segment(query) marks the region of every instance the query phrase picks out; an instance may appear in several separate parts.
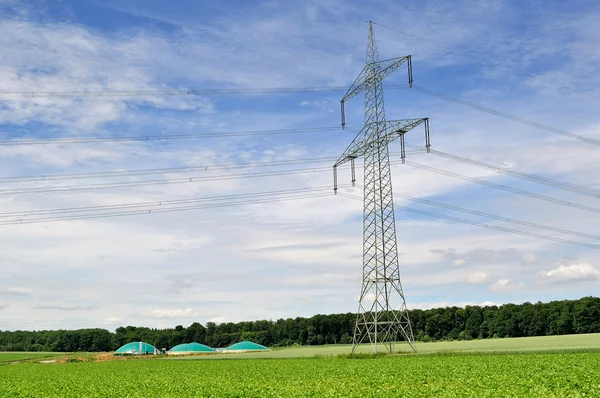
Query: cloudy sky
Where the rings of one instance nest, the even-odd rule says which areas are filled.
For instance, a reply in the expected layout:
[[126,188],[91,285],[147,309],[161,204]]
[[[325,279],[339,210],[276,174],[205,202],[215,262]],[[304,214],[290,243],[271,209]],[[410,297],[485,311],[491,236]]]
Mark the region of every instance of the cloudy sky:
[[[357,96],[346,105],[347,130],[340,131],[339,101],[364,65],[368,20],[373,20],[381,58],[413,55],[415,88],[406,90],[406,69],[399,69],[385,81],[387,119],[430,117],[433,149],[506,168],[588,187],[587,197],[431,154],[410,153],[407,165],[399,165],[398,145],[391,145],[395,193],[562,230],[549,231],[396,197],[396,205],[487,225],[552,237],[557,241],[515,234],[396,209],[396,224],[404,289],[409,308],[571,299],[597,294],[600,284],[600,217],[598,161],[600,153],[599,3],[590,1],[451,1],[402,2],[387,0],[252,1],[132,0],[3,0],[0,4],[0,211],[0,330],[96,327],[112,329],[122,325],[169,327],[181,324],[267,319],[356,311],[361,279],[362,203],[332,193],[331,165],[363,125],[363,99]],[[82,215],[105,216],[126,211],[123,207],[101,209],[97,206],[136,204],[135,211],[158,210],[157,202],[191,199],[180,206],[213,205],[195,210],[32,223],[27,221]],[[112,141],[105,138],[177,135],[188,138],[138,141]],[[492,114],[487,108],[544,125],[540,127]],[[407,144],[423,146],[422,131],[408,133]],[[31,213],[35,211],[92,207],[88,212]],[[471,182],[473,178],[512,188],[513,192]],[[361,188],[342,188],[343,193],[361,197]],[[339,183],[350,182],[350,170],[342,169]],[[228,134],[285,130],[277,134]],[[561,131],[588,138],[587,142],[570,137]],[[74,91],[87,91],[85,96],[64,95]],[[67,142],[100,137],[96,142]],[[311,87],[317,91],[280,90]]]

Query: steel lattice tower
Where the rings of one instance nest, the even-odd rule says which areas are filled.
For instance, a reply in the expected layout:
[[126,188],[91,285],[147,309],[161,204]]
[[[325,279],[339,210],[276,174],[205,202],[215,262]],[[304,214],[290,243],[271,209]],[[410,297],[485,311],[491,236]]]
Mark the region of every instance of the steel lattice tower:
[[395,220],[388,144],[397,139],[401,141],[401,156],[403,163],[405,156],[404,134],[420,124],[424,124],[427,152],[430,148],[428,118],[387,121],[385,117],[382,80],[402,65],[407,64],[409,85],[412,85],[412,68],[410,56],[379,61],[372,23],[370,23],[367,50],[366,65],[341,101],[342,126],[345,127],[344,102],[364,91],[365,107],[364,126],[334,165],[334,188],[337,194],[337,166],[350,161],[352,170],[352,182],[355,182],[354,159],[364,156],[364,188],[363,239],[363,273],[361,290],[353,340],[353,353],[360,343],[369,341],[375,353],[381,343],[389,352],[393,352],[393,342],[403,337],[415,351],[414,339],[400,278],[395,225]]

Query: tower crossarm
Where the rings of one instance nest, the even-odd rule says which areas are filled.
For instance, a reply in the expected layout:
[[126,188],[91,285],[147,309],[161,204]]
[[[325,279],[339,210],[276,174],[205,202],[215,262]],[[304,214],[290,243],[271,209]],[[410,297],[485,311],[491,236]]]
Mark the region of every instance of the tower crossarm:
[[411,87],[412,85],[412,66],[411,57],[409,54],[408,56],[393,58],[381,61],[372,62],[365,65],[365,66],[344,96],[341,101],[342,128],[345,126],[345,115],[344,106],[345,102],[376,84],[381,82],[389,75],[403,64],[408,61],[408,82]]
[[426,144],[427,148],[429,144],[428,133],[428,118],[418,118],[416,119],[410,119],[386,121],[379,138],[365,142],[365,137],[368,137],[368,132],[377,126],[378,123],[371,123],[364,126],[347,148],[338,159],[334,165],[336,167],[364,155],[368,150],[374,146],[378,147],[384,147],[399,138],[402,138],[404,134],[425,122]]

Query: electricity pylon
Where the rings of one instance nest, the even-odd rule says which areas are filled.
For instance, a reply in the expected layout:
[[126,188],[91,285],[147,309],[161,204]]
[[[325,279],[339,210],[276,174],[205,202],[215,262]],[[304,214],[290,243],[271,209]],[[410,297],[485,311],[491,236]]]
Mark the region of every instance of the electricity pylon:
[[405,157],[404,134],[419,125],[424,123],[427,152],[430,147],[428,118],[387,121],[385,117],[382,80],[402,65],[407,64],[409,85],[412,85],[412,69],[410,56],[379,61],[372,23],[370,23],[367,50],[366,65],[341,101],[342,127],[345,126],[344,102],[364,91],[365,105],[364,126],[334,165],[334,189],[337,193],[337,167],[349,161],[351,164],[353,185],[355,181],[354,160],[359,157],[364,156],[364,188],[363,239],[363,279],[353,339],[353,353],[362,342],[370,342],[373,352],[377,352],[378,345],[382,344],[389,352],[393,352],[393,343],[402,336],[416,352],[414,339],[400,278],[395,225],[395,221],[388,144],[400,138],[402,163]]

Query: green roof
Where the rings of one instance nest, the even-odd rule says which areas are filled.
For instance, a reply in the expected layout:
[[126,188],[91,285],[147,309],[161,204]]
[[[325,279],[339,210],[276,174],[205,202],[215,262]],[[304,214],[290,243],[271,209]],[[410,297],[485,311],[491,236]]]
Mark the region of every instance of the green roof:
[[191,353],[196,352],[212,352],[216,351],[212,348],[208,346],[194,342],[186,344],[180,344],[170,349],[169,352],[175,353],[176,352],[189,352]]
[[232,345],[232,346],[228,347],[227,350],[241,350],[248,351],[253,350],[251,351],[269,350],[268,348],[262,345],[249,341],[244,341]]
[[132,342],[127,344],[126,344],[119,348],[115,353],[115,355],[129,355],[150,354],[154,354],[157,350],[153,345],[143,342]]

